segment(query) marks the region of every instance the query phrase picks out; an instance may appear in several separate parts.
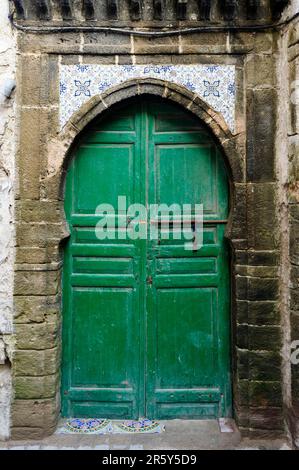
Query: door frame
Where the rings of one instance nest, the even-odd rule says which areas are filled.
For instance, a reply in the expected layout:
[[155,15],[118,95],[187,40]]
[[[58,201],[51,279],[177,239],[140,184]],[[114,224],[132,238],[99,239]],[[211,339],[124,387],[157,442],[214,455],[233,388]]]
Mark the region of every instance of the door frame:
[[[237,325],[244,322],[244,303],[250,299],[248,293],[244,291],[241,302],[237,301],[237,271],[246,270],[249,264],[247,250],[249,233],[247,226],[247,198],[248,186],[246,180],[246,125],[242,105],[236,107],[236,133],[232,133],[228,128],[221,114],[212,109],[205,101],[184,86],[151,78],[138,79],[134,78],[93,97],[78,109],[60,132],[54,131],[49,137],[42,175],[43,194],[51,199],[51,218],[49,218],[49,206],[43,204],[40,209],[39,219],[50,235],[43,238],[44,245],[43,252],[47,263],[43,265],[43,271],[37,273],[33,268],[26,273],[26,278],[35,282],[38,273],[39,285],[43,286],[41,293],[42,297],[38,306],[44,312],[49,314],[57,326],[53,334],[53,323],[46,321],[43,332],[55,346],[48,350],[47,361],[51,366],[51,382],[40,395],[40,399],[47,399],[48,407],[44,410],[43,431],[48,434],[54,431],[58,422],[60,411],[60,390],[61,338],[59,332],[62,314],[61,309],[61,274],[63,263],[63,251],[65,243],[69,236],[69,231],[63,205],[65,178],[68,165],[83,134],[93,119],[102,115],[115,104],[131,97],[144,95],[157,96],[179,104],[196,116],[209,128],[224,156],[230,177],[230,209],[229,220],[225,234],[229,244],[231,253],[231,281],[232,365],[232,375],[233,389],[238,392],[233,395],[233,413],[236,419],[248,416],[249,408],[238,391],[241,385],[240,374],[244,369],[242,362],[239,358],[237,344]],[[26,300],[26,309],[36,311],[36,298],[27,294],[20,300]],[[14,400],[13,406],[20,406],[24,394],[19,394]],[[259,401],[254,396],[250,406],[258,406]],[[34,252],[36,247],[33,242],[27,247]],[[16,341],[19,341],[21,333],[16,331]],[[15,295],[18,302],[19,291],[15,291]],[[253,199],[248,202],[250,208],[253,203]],[[16,376],[18,371],[13,363]],[[57,340],[51,340],[56,334]],[[22,247],[19,255],[23,254]],[[20,203],[26,202],[21,199]]]
[[[230,349],[230,366],[229,368],[230,372],[230,376],[225,383],[227,384],[225,394],[225,398],[222,402],[222,412],[227,416],[232,416],[232,407],[231,409],[232,399],[231,397],[232,391],[232,334],[233,328],[232,330],[231,320],[229,325],[227,325],[228,331],[227,337],[230,339],[228,345]],[[75,158],[76,150],[85,136],[88,131],[88,125],[78,140],[77,141],[75,146],[74,146],[71,158]],[[68,299],[69,290],[66,284],[67,280],[65,274],[63,277],[63,291],[67,292],[66,297],[66,303],[64,300],[64,305],[67,305]],[[115,105],[114,107],[109,108],[108,112],[102,115],[103,119],[104,120],[109,118],[110,111],[115,111]],[[66,328],[63,328],[63,333],[62,340],[64,344],[67,339],[67,333]],[[142,392],[142,387],[140,387],[140,392],[139,403],[143,403],[145,399]],[[225,270],[228,275],[228,279],[230,278],[229,271],[229,254],[227,260],[227,265]],[[131,101],[132,100],[123,100],[120,104],[121,107],[126,106],[126,101],[129,106]],[[144,147],[143,151],[147,153],[146,139],[139,144]],[[219,148],[219,143],[218,146],[218,151],[224,158],[223,152]],[[64,272],[69,269],[66,264],[64,267]],[[68,355],[63,359],[66,361],[70,359]],[[229,186],[231,190],[231,183],[228,177]],[[141,363],[144,364],[144,358],[141,358]],[[140,374],[142,371],[143,367],[140,368]],[[229,240],[224,240],[225,244]],[[64,171],[67,172],[67,166]],[[213,136],[210,131],[211,137]],[[231,193],[229,190],[229,196]],[[231,302],[230,298],[229,300],[230,304]],[[118,106],[116,104],[116,109]],[[70,160],[69,158],[68,165]],[[142,331],[145,329],[141,329]],[[230,199],[231,202],[231,196]]]

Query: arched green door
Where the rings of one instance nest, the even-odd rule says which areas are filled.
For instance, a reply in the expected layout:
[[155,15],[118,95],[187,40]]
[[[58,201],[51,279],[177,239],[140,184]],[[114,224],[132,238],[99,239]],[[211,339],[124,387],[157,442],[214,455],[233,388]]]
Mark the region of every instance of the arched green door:
[[[65,192],[65,209],[71,235],[65,250],[63,288],[63,359],[62,382],[62,415],[78,417],[134,418],[143,417],[164,419],[179,418],[209,418],[231,415],[229,283],[229,262],[224,238],[225,224],[228,214],[228,180],[222,156],[210,135],[197,119],[176,105],[144,97],[116,110],[102,121],[94,124],[77,150],[68,170]],[[118,196],[125,196],[127,206],[137,202],[147,207],[151,204],[203,204],[204,212],[203,247],[186,250],[185,240],[177,240],[175,235],[176,223],[170,224],[170,239],[164,239],[162,218],[142,220],[148,228],[155,223],[159,239],[131,239],[126,230],[131,221],[118,206]],[[119,234],[102,240],[97,237],[95,227],[101,218],[95,208],[104,203],[115,209]],[[106,220],[113,216],[107,209]]]

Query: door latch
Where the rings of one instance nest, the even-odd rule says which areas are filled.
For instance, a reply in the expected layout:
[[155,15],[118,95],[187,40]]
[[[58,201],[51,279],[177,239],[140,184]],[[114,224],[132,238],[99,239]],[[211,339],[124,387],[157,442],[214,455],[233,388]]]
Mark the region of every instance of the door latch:
[[146,280],[146,283],[150,285],[154,284],[153,283],[153,281],[152,276],[148,276]]

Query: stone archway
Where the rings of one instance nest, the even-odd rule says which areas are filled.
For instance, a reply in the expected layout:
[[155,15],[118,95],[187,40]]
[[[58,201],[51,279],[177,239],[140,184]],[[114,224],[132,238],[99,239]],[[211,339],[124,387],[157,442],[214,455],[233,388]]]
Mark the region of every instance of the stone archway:
[[[139,95],[155,95],[179,104],[192,113],[207,125],[220,145],[226,158],[231,178],[231,210],[226,235],[233,248],[244,245],[246,231],[244,227],[245,215],[245,207],[242,203],[245,199],[243,144],[243,135],[232,135],[222,117],[204,103],[201,99],[185,88],[174,84],[153,79],[129,81],[89,100],[70,120],[65,129],[48,143],[48,158],[47,173],[43,179],[44,193],[51,202],[40,207],[38,217],[42,223],[45,264],[41,270],[33,268],[17,277],[15,292],[19,295],[24,284],[35,283],[37,287],[37,296],[42,296],[42,302],[36,300],[35,296],[25,294],[18,309],[41,313],[50,319],[36,334],[44,340],[44,350],[38,350],[35,355],[35,359],[31,365],[32,375],[42,373],[34,383],[19,375],[19,371],[26,366],[27,355],[17,351],[17,361],[14,368],[16,395],[13,407],[13,426],[17,429],[21,427],[20,421],[25,428],[33,415],[37,415],[36,436],[51,434],[55,428],[59,414],[60,337],[61,301],[60,303],[61,243],[68,235],[63,208],[63,183],[68,161],[81,133],[92,120],[120,101]],[[21,341],[22,327],[17,333],[17,349]],[[236,306],[233,298],[232,307],[234,320],[236,316]],[[235,285],[233,268],[232,273],[232,285]],[[31,335],[36,333],[32,330]]]

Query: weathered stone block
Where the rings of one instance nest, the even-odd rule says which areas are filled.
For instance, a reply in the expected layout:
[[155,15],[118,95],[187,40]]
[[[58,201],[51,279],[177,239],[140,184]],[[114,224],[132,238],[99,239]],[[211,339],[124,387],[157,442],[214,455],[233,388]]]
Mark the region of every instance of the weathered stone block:
[[20,93],[22,105],[40,105],[41,79],[41,55],[26,54],[21,56],[19,64],[19,69],[21,73],[20,81],[21,87]]
[[[129,56],[120,56],[116,55],[112,55],[102,56],[101,59],[101,64],[110,65],[116,64],[117,63],[121,65],[124,64],[128,65],[128,60],[130,65],[132,63]],[[99,63],[99,57],[96,55],[91,55],[85,54],[82,58],[82,63],[88,65],[93,64],[98,65]],[[73,62],[69,61],[69,64],[77,64],[78,60],[77,56],[71,56],[72,57],[72,61]],[[64,62],[65,64],[66,62],[70,56],[64,56],[63,58]]]
[[62,223],[48,223],[44,222],[38,223],[29,223],[17,222],[17,227],[16,242],[18,246],[22,246],[45,247],[52,243],[57,245],[60,240],[64,237],[65,233],[65,225]]
[[293,289],[299,289],[299,266],[292,265],[291,267],[290,278],[290,288]]
[[278,266],[248,266],[247,269],[247,274],[249,277],[260,278],[269,278],[267,279],[278,277]]
[[56,271],[27,271],[20,271],[15,273],[15,295],[55,295],[58,293],[58,289],[60,282],[60,273]]
[[247,407],[243,406],[238,406],[236,407],[235,408],[235,417],[236,423],[240,432],[241,432],[243,436],[244,433],[242,431],[243,429],[247,429],[249,426],[249,412]]
[[248,252],[248,264],[251,266],[278,266],[279,262],[279,253],[276,251],[271,250],[269,251],[261,251],[251,250],[249,251]]
[[51,106],[58,105],[59,103],[59,58],[57,55],[47,54],[43,54],[41,58],[41,81],[40,100],[41,104],[47,106]]
[[250,54],[247,58],[245,65],[245,70],[247,86],[249,88],[259,88],[271,87],[275,86],[276,82],[275,65],[275,59],[272,54]]
[[[233,175],[233,179],[235,183],[245,183],[246,177],[246,137],[244,133],[240,133],[235,136],[231,139],[223,139],[223,145],[225,149],[226,154],[230,156],[230,168]],[[217,136],[216,129],[213,129],[213,122],[209,125],[214,131]]]
[[57,343],[58,336],[59,330],[59,326],[57,322],[52,323],[44,322],[45,323],[31,324],[16,324],[17,346],[18,349],[23,349],[30,350],[34,349],[39,350],[50,349],[56,347]]
[[246,300],[237,300],[235,304],[236,306],[236,318],[238,319],[238,323],[241,324],[245,324],[249,323],[248,314],[248,301]]
[[235,280],[236,296],[237,300],[247,300],[248,282],[248,278],[244,276],[240,276],[238,275]]
[[[23,427],[14,427],[14,425],[11,429],[11,438],[14,440],[26,440],[30,439],[34,440],[38,440],[42,438],[46,435],[43,428]],[[55,428],[53,428],[53,430],[48,434],[52,434],[55,430]]]
[[275,381],[271,382],[251,381],[249,383],[249,402],[251,407],[280,407],[282,404],[282,394],[281,383]]
[[63,54],[64,53],[72,53],[77,54],[81,43],[81,38],[80,33],[64,33],[63,40],[56,34],[52,34],[40,35],[28,33],[19,33],[17,38],[19,50],[24,53],[29,52],[27,53],[50,52],[55,53],[55,52]]
[[249,384],[248,380],[238,380],[238,382],[236,385],[235,390],[236,402],[238,406],[248,406],[249,402]]
[[90,33],[88,32],[83,35],[84,40],[83,47],[84,53],[95,54],[109,55],[118,54],[125,54],[134,53],[132,50],[132,41],[129,35],[123,35],[115,33],[111,34],[99,33]]
[[39,199],[40,193],[40,178],[41,164],[40,160],[41,138],[41,122],[45,113],[39,109],[21,109],[20,136],[20,143],[18,167],[19,173],[19,189],[20,197],[27,199]]
[[293,220],[290,225],[290,261],[295,264],[299,265],[299,220],[298,222]]
[[284,430],[284,421],[282,411],[280,408],[266,408],[264,409],[259,409],[255,410],[251,409],[250,417],[249,420],[251,428],[257,428],[263,430]]
[[270,440],[281,439],[285,438],[285,430],[283,429],[271,429],[273,430],[268,429],[264,429],[252,428],[249,427],[245,429],[244,428],[240,428],[239,430],[242,436],[251,439],[261,439]]
[[54,374],[56,373],[59,367],[59,355],[58,348],[52,348],[54,349],[40,350],[17,350],[14,355],[14,371],[17,376],[42,376]]
[[[291,324],[291,340],[294,341],[299,341],[299,309],[298,311],[293,312],[292,311],[290,316]],[[299,355],[298,353],[298,357],[299,359]],[[298,373],[299,375],[299,370]]]
[[276,184],[265,183],[263,184],[249,184],[248,187],[247,199],[248,209],[248,244],[250,248],[257,250],[273,250],[277,248],[279,237],[279,233],[276,216]]
[[249,379],[259,381],[279,381],[282,379],[281,364],[281,358],[279,353],[267,352],[256,352],[248,351],[249,373]]
[[289,46],[292,46],[296,44],[299,44],[299,27],[298,23],[296,23],[293,25],[292,26],[289,37]]
[[131,53],[136,54],[161,54],[165,53],[170,54],[175,54],[179,53],[179,42],[177,37],[167,37],[153,38],[137,37],[132,38],[132,44]]
[[236,264],[235,269],[236,274],[240,276],[251,277],[271,278],[278,277],[278,266],[252,266],[242,265]]
[[264,351],[279,351],[281,348],[281,328],[278,326],[248,326],[248,346],[250,350],[257,351],[255,350]]
[[297,204],[290,204],[289,207],[289,212],[291,220],[291,223],[295,221],[299,222],[299,204],[295,203]]
[[254,51],[257,53],[270,53],[270,54],[277,51],[277,42],[275,36],[270,32],[254,32],[256,33],[252,33],[254,38]]
[[292,408],[288,410],[287,417],[287,424],[293,440],[294,445],[296,449],[299,449],[299,402],[294,401],[293,403],[293,407]]
[[242,265],[247,266],[248,262],[248,252],[249,251],[245,250],[238,249],[234,251],[234,264],[238,265]]
[[14,296],[15,323],[41,323],[48,319],[49,321],[53,319],[52,323],[55,323],[56,317],[59,317],[60,307],[60,296],[24,296]]
[[27,428],[25,427],[34,428],[42,428],[43,430],[52,429],[57,424],[58,408],[59,403],[56,399],[34,400],[22,400],[18,399],[13,401],[11,418],[14,427]]
[[237,347],[244,350],[248,350],[249,344],[248,329],[248,325],[246,324],[239,324],[237,325],[236,334],[236,343]]
[[62,261],[62,256],[56,243],[53,245],[48,245],[44,247],[16,247],[16,264],[32,264],[38,265],[50,263],[58,263]]
[[252,272],[250,267],[256,267],[259,269],[263,269],[266,267],[277,267],[279,264],[279,255],[278,251],[274,250],[261,251],[251,250],[253,249],[247,251],[235,250],[236,261],[236,265],[242,265],[246,266],[247,270],[246,272]]
[[248,53],[254,52],[259,53],[271,53],[274,49],[273,40],[273,36],[271,33],[245,32],[234,32],[230,34],[229,42],[231,53],[241,53],[239,52]]
[[40,377],[14,377],[15,399],[37,399],[52,398],[56,396],[57,389],[58,383],[58,378],[56,374],[48,376]]
[[[299,377],[298,364],[296,365],[292,365],[292,388],[293,406],[296,407],[299,411]],[[299,413],[298,416],[299,418]]]
[[[227,41],[228,37],[227,33],[218,33],[212,32],[210,33],[205,33],[204,35],[194,34],[184,35],[181,37],[180,52],[186,54],[199,53],[212,54],[216,53],[221,55],[227,51]],[[178,39],[174,37],[173,41],[178,44]]]
[[290,309],[293,311],[299,311],[299,292],[297,289],[293,289],[291,290],[290,291]]
[[290,63],[289,68],[289,77],[290,95],[289,108],[290,112],[289,125],[289,135],[299,134],[299,114],[298,91],[298,87],[299,65],[299,57],[297,57]]
[[58,57],[54,55],[38,54],[23,54],[20,59],[18,66],[20,73],[19,81],[21,86],[19,93],[22,105],[31,106],[50,106],[57,105],[59,101],[58,70]]
[[247,93],[248,106],[247,107],[247,175],[248,181],[255,182],[269,182],[274,181],[275,155],[274,145],[275,141],[276,113],[276,99],[277,101],[276,91],[272,89],[260,89],[256,90],[249,90]]
[[45,222],[46,223],[61,223],[64,219],[64,214],[63,205],[61,201],[35,201],[37,200],[30,201],[27,200],[23,201],[16,201],[15,207],[16,215],[16,219],[23,223]]
[[248,302],[248,323],[252,325],[279,325],[280,321],[280,315],[279,306],[278,302],[274,301],[257,301],[253,302]]
[[231,238],[240,239],[247,239],[247,222],[246,205],[247,193],[245,184],[235,184],[233,189],[234,199],[234,203],[232,208],[233,212],[232,217],[233,224],[231,232]]
[[249,354],[248,350],[247,350],[236,348],[237,362],[238,379],[241,380],[247,380],[249,376]]
[[257,278],[253,277],[249,277],[237,275],[236,278],[236,292],[238,301],[239,300],[262,301],[267,300],[276,300],[278,296],[279,292],[278,280],[274,278],[263,277]]

